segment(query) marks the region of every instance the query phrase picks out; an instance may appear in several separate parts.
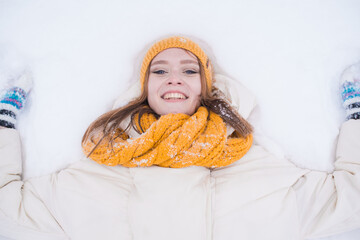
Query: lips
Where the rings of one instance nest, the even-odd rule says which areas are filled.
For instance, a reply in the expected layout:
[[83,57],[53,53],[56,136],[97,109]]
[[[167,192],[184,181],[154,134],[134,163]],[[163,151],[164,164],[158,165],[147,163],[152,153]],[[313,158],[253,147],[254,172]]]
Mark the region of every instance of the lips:
[[179,100],[184,99],[184,100],[188,98],[186,95],[180,92],[167,92],[160,97],[164,99],[165,100]]

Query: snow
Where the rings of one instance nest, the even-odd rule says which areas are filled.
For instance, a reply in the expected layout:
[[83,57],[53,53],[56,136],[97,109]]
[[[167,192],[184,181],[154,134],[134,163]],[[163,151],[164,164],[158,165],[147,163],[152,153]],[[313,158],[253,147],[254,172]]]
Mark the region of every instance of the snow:
[[[162,0],[146,1],[85,1],[5,0],[0,2],[0,84],[3,88],[9,79],[16,78],[24,68],[30,69],[34,77],[34,86],[27,106],[18,121],[24,147],[24,178],[47,174],[63,168],[82,157],[81,138],[89,124],[104,112],[111,109],[113,102],[125,89],[134,71],[134,61],[140,51],[150,42],[160,36],[179,33],[195,36],[205,40],[213,48],[219,64],[232,77],[239,80],[256,94],[260,109],[260,120],[257,126],[265,136],[271,138],[273,142],[268,141],[267,147],[278,154],[283,154],[300,166],[331,172],[338,130],[345,116],[342,107],[338,81],[343,69],[360,60],[360,2],[356,0],[329,1],[261,0],[229,0],[225,1],[185,0],[170,3]],[[360,235],[360,230],[326,239],[358,239]]]

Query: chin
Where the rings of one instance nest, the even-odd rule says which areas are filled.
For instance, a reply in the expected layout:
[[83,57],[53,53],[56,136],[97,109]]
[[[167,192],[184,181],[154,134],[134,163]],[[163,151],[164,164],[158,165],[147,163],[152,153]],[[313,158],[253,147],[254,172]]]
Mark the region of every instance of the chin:
[[155,112],[160,115],[166,115],[171,113],[174,114],[182,113],[183,114],[191,115],[196,111],[192,111],[180,109],[170,109],[172,110],[160,111],[159,112],[155,111]]

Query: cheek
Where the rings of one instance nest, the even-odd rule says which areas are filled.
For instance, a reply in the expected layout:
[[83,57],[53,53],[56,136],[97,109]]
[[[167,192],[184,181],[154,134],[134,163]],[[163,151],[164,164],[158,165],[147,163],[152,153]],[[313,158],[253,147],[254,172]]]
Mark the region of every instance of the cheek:
[[201,95],[201,81],[199,77],[198,79],[195,80],[197,81],[192,81],[191,84],[191,88],[194,94],[197,95]]
[[[149,78],[148,83],[148,95],[147,97],[149,105],[151,105],[153,104],[156,99],[158,88],[159,90],[159,86],[157,86],[157,81],[155,81],[151,78]],[[153,106],[149,106],[151,107]]]
[[154,79],[150,77],[149,76],[148,85],[148,93],[150,96],[153,95],[157,94],[157,92],[159,88],[158,83],[160,82],[155,80],[157,79]]

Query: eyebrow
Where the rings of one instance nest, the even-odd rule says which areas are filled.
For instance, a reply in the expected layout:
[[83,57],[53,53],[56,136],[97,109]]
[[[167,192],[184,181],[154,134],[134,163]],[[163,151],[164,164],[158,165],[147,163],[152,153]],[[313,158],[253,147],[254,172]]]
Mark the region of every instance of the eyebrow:
[[179,62],[182,64],[191,63],[198,64],[198,62],[193,60],[183,60]]
[[[159,64],[168,64],[168,61],[163,60],[159,60],[154,62],[153,63],[152,61],[151,66]],[[180,63],[183,64],[191,63],[199,65],[198,64],[198,62],[193,60],[181,60]]]
[[166,64],[169,62],[164,60],[160,60],[158,61],[153,62],[152,61],[151,66],[159,64]]

